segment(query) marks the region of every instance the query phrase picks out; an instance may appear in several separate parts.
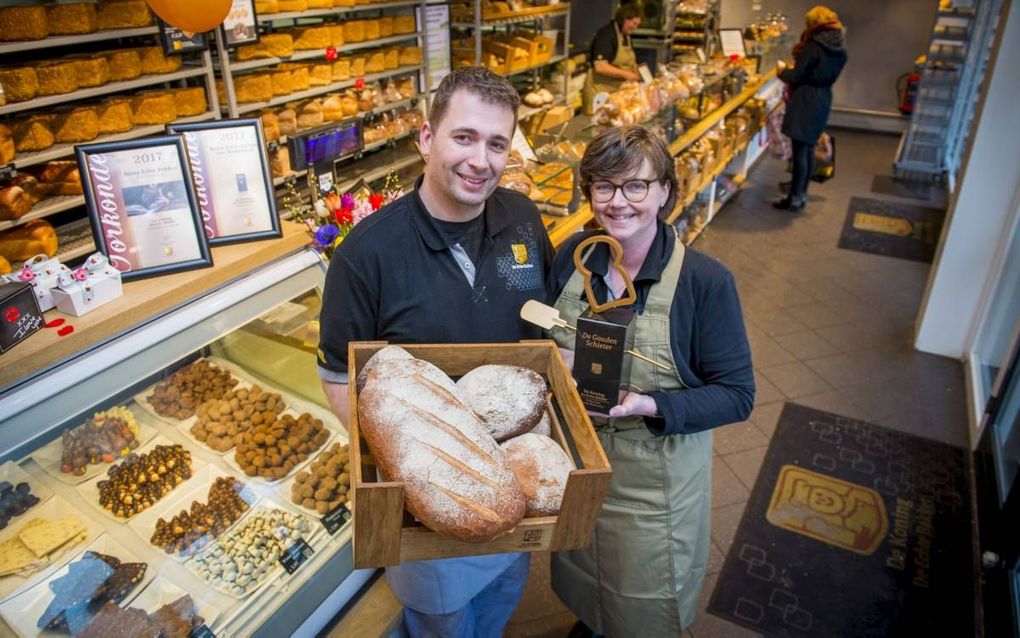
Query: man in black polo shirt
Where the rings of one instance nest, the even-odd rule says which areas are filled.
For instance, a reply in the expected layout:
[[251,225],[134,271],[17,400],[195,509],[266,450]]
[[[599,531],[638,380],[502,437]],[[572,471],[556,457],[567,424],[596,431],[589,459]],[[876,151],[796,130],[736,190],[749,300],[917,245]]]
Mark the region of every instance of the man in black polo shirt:
[[[545,300],[545,278],[554,252],[535,206],[526,196],[497,187],[510,149],[520,97],[507,80],[482,67],[458,68],[441,81],[419,139],[427,164],[413,191],[360,222],[335,252],[327,274],[320,321],[319,373],[333,409],[343,421],[347,421],[347,345],[352,340],[384,340],[393,343],[502,342],[541,337],[541,332],[518,318],[521,306],[529,299]],[[522,593],[528,573],[528,554],[500,554],[453,559],[411,562],[387,569],[388,582],[405,607],[404,622],[411,636],[500,636]]]

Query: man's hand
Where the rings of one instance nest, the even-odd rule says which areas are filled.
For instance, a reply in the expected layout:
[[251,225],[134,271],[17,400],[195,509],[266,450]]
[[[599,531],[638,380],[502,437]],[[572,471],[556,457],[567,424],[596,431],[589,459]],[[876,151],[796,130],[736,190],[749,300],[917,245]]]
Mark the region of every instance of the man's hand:
[[641,394],[634,392],[630,392],[625,394],[619,404],[610,409],[609,414],[612,417],[637,416],[655,416],[657,408],[654,399],[647,395]]
[[324,392],[334,413],[345,427],[348,421],[349,411],[349,405],[348,384],[343,384],[330,382],[323,380],[322,384]]

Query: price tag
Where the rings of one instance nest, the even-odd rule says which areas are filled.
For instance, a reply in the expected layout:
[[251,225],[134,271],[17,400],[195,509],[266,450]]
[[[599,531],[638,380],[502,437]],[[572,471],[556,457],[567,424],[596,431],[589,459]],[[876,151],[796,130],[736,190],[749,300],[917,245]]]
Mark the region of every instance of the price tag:
[[511,148],[519,153],[526,160],[537,162],[538,160],[533,148],[518,124],[515,130],[511,144]]
[[338,53],[336,47],[332,46],[328,46],[325,51],[325,57],[327,61],[336,61],[338,58]]
[[334,535],[337,531],[346,525],[352,519],[352,514],[345,504],[341,503],[335,508],[326,513],[320,520],[325,529],[330,535]]
[[10,179],[17,176],[17,171],[13,162],[6,165],[0,167],[0,179]]
[[647,64],[640,64],[637,69],[640,76],[643,84],[646,85],[650,84],[654,79],[652,74]]
[[215,635],[207,625],[203,624],[198,627],[192,630],[189,634],[189,638],[215,638]]
[[701,64],[705,64],[707,60],[706,55],[704,49],[699,47],[695,51],[698,57]]
[[314,550],[302,537],[295,542],[280,556],[279,562],[289,574],[293,574],[304,562],[314,554]]
[[276,140],[272,140],[267,142],[267,150],[271,152],[276,151],[280,146],[280,142]]

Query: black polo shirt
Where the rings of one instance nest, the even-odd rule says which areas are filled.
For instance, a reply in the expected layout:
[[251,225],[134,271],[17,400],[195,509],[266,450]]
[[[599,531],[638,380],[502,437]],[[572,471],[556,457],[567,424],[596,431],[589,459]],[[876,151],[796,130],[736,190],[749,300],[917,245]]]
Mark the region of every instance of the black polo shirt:
[[[602,60],[612,64],[616,57],[617,51],[617,40],[616,31],[618,27],[614,19],[600,29],[594,36],[589,54],[589,61],[592,65],[597,61]],[[630,35],[621,34],[624,46],[631,47],[631,42]]]
[[[688,388],[678,392],[650,392],[661,418],[646,417],[645,421],[650,430],[658,434],[688,434],[747,419],[753,406],[755,387],[751,355],[734,278],[728,269],[717,260],[688,247],[670,311],[670,346],[681,379]],[[672,254],[676,239],[672,229],[659,220],[656,236],[634,282],[638,300],[630,307],[642,314],[653,284],[658,284]],[[556,256],[550,280],[550,299],[557,299],[574,271],[572,254],[579,242],[595,233],[588,232],[575,235],[561,246]],[[607,245],[596,245],[584,264],[593,273],[592,287],[598,302],[605,303],[608,289],[605,281],[610,257]]]
[[319,374],[328,381],[346,382],[348,341],[383,340],[393,343],[456,343],[507,342],[541,337],[541,329],[520,320],[519,309],[530,299],[546,300],[546,279],[554,251],[532,200],[514,191],[498,187],[484,206],[484,234],[476,262],[457,244],[453,244],[424,206],[416,186],[415,190],[366,218],[356,226],[334,254],[327,272],[320,319]]

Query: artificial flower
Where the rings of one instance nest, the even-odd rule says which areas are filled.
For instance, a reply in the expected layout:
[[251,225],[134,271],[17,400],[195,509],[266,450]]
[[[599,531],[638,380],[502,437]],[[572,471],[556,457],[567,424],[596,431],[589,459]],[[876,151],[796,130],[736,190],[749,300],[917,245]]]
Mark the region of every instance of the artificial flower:
[[20,317],[20,311],[16,306],[11,306],[6,310],[5,317],[8,322],[13,323],[17,321]]
[[318,245],[323,248],[331,246],[338,237],[340,230],[337,226],[329,224],[319,227],[315,232],[315,240]]

